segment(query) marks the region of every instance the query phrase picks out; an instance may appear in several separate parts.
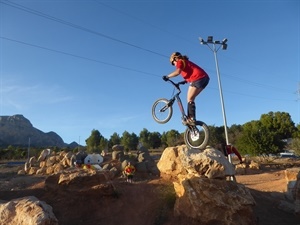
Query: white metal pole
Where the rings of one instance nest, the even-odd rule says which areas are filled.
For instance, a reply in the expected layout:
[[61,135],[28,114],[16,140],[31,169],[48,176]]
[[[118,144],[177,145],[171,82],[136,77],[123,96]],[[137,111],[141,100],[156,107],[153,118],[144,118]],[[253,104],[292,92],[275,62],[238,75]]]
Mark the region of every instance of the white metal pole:
[[[229,143],[227,127],[227,123],[225,109],[223,97],[222,87],[221,83],[219,67],[218,65],[217,52],[219,49],[216,48],[216,44],[221,45],[224,50],[227,48],[227,43],[226,45],[227,40],[225,37],[222,42],[218,41],[213,41],[213,36],[209,36],[207,39],[207,41],[204,41],[203,38],[200,38],[200,43],[203,44],[207,45],[213,52],[215,61],[217,74],[219,90],[220,97],[222,110],[224,126],[225,135],[226,141],[226,145],[230,144]],[[232,162],[231,156],[229,153],[228,155],[228,160],[231,164]],[[231,176],[231,180],[234,180],[234,176]],[[209,44],[212,44],[213,48],[211,48]]]
[[[218,83],[220,96],[222,110],[224,126],[226,142],[226,145],[230,144],[229,143],[228,135],[227,124],[225,109],[223,95],[221,82],[220,75],[219,67],[218,63],[217,54],[217,50],[214,42],[213,45],[213,51],[215,60],[217,75],[218,79]],[[228,160],[231,164],[232,163],[231,154],[228,154]],[[233,182],[234,178],[233,175],[229,177]]]
[[[219,66],[217,54],[216,44],[214,42],[213,44],[213,50],[215,58],[217,73],[219,87],[220,97],[222,109],[223,118],[225,134],[226,141],[226,145],[230,144],[229,143],[228,138],[227,123],[225,109],[223,95],[222,87],[221,82],[221,80]],[[231,154],[227,154],[229,155],[227,157],[229,162],[232,163]],[[234,181],[234,175],[233,173],[231,177],[230,175],[230,180]],[[226,146],[225,147],[226,149]]]
[[219,68],[218,64],[217,53],[216,48],[214,43],[213,45],[213,49],[215,61],[217,74],[219,90],[221,103],[223,119],[225,132],[226,144],[229,144],[228,134],[227,127],[227,123],[225,109],[223,95],[221,82]]

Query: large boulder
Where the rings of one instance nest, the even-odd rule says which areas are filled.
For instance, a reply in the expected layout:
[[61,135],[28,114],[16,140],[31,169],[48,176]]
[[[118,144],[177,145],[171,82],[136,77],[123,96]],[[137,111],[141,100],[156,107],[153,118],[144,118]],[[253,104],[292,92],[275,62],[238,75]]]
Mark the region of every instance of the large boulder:
[[[114,176],[114,173],[109,171],[86,170],[80,169],[71,168],[60,173],[51,175],[46,178],[45,183],[45,189],[55,191],[59,189],[63,190],[67,190],[70,192],[81,193],[86,192],[90,193],[97,190],[103,192],[103,195],[112,195],[115,191],[113,186],[111,180]],[[96,192],[100,195],[102,193]]]
[[300,168],[298,167],[296,168],[289,168],[285,170],[285,178],[287,182],[287,192],[285,193],[286,201],[281,201],[280,204],[280,208],[288,212],[293,213],[300,215]]
[[150,154],[148,149],[145,147],[141,145],[139,147],[138,145],[137,158],[138,163],[137,161],[136,167],[137,171],[145,173],[147,173],[155,175],[159,175],[160,173],[158,169],[155,161]]
[[289,168],[285,170],[285,178],[287,182],[287,191],[286,195],[287,199],[292,201],[296,200],[296,194],[297,190],[296,186],[297,182],[297,177],[300,176],[300,168]]
[[295,214],[300,215],[300,173],[298,173],[297,177],[297,181],[295,187]]
[[174,183],[175,191],[177,195],[177,199],[174,208],[175,216],[191,218],[199,222],[199,224],[211,224],[234,225],[252,225],[256,224],[256,221],[253,210],[253,206],[255,206],[255,201],[251,195],[250,192],[244,185],[233,182],[216,179],[199,178],[192,175],[180,176],[179,181]]
[[80,152],[76,153],[75,160],[76,160],[76,164],[80,165],[85,163],[84,162],[84,161],[87,156],[87,153],[84,151],[78,151]]
[[210,147],[206,148],[203,152],[197,149],[188,149],[184,144],[183,146],[173,147],[166,148],[163,153],[157,165],[158,168],[163,175],[167,175],[172,177],[176,177],[180,174],[193,174],[196,176],[204,176],[208,178],[212,178],[224,179],[228,176],[231,176],[235,174],[235,169],[234,167],[221,152]]
[[40,156],[39,156],[37,161],[40,162],[46,160],[47,157],[51,154],[51,150],[49,149],[44,149],[40,154]]
[[174,210],[175,216],[191,219],[201,224],[243,225],[252,225],[256,224],[253,208],[255,205],[255,201],[250,192],[244,185],[234,182],[225,180],[228,176],[232,176],[236,173],[234,167],[221,152],[209,147],[203,151],[196,149],[189,149],[184,146],[180,146],[165,149],[157,165],[162,175],[173,179],[174,188],[177,195]]
[[114,145],[112,148],[112,160],[119,160],[121,163],[124,159],[124,146],[120,145]]
[[21,198],[12,200],[6,203],[0,204],[0,224],[7,225],[58,225],[58,221],[53,212],[51,206],[33,196],[28,196]]

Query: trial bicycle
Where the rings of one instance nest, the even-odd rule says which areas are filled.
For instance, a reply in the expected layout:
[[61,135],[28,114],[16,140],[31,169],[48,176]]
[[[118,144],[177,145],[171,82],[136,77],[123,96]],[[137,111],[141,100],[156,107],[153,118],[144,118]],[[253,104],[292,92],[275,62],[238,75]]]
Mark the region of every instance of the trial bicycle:
[[161,98],[155,101],[152,107],[152,115],[155,121],[161,124],[167,123],[171,118],[173,114],[173,105],[176,99],[180,110],[181,111],[182,123],[187,127],[184,134],[184,140],[188,148],[194,148],[202,150],[206,148],[209,138],[209,128],[204,122],[200,121],[195,121],[195,125],[190,125],[188,122],[188,117],[185,112],[180,96],[181,91],[180,86],[186,84],[186,81],[183,81],[176,83],[169,79],[167,81],[175,87],[177,93],[173,93],[173,97],[171,99]]

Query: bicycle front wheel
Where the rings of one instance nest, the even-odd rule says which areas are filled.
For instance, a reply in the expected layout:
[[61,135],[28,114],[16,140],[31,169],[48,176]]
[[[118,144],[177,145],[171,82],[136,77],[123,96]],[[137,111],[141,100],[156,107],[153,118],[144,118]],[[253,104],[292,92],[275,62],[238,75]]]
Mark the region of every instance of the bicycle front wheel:
[[209,140],[209,129],[207,125],[204,122],[200,121],[196,121],[196,125],[194,126],[188,126],[184,134],[184,140],[188,148],[195,148],[200,150],[204,150],[206,147]]
[[162,124],[166,123],[171,119],[173,112],[173,110],[172,105],[169,105],[169,100],[165,99],[166,98],[161,98],[154,102],[153,106],[152,107],[152,115],[155,121]]

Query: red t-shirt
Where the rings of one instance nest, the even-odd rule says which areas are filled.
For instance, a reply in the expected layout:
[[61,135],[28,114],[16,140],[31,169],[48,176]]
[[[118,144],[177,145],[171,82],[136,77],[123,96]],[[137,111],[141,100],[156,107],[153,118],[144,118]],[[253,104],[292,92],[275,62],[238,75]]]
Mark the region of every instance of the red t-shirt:
[[176,64],[176,68],[178,68],[181,70],[181,74],[184,79],[189,82],[192,82],[208,76],[208,74],[200,67],[194,63],[188,60],[181,59],[179,60],[178,60]]

